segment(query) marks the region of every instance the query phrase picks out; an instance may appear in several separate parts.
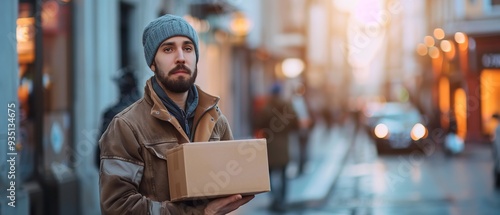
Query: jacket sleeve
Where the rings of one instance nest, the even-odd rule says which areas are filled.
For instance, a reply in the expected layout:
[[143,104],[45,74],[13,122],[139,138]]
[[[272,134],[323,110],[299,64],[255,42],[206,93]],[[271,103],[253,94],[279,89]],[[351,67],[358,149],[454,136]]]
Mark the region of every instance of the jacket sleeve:
[[220,140],[234,140],[233,135],[227,119],[223,114],[221,114],[217,123],[219,124],[218,127],[220,127],[221,132],[220,133]]
[[138,189],[142,179],[144,168],[144,161],[141,155],[141,148],[131,128],[123,119],[115,117],[109,126],[109,128],[103,135],[99,142],[101,150],[100,177],[100,202],[102,214],[149,214],[153,215],[186,214],[202,214],[203,207],[196,207],[188,206],[182,203],[174,203],[166,201],[160,202],[154,201],[139,193]]

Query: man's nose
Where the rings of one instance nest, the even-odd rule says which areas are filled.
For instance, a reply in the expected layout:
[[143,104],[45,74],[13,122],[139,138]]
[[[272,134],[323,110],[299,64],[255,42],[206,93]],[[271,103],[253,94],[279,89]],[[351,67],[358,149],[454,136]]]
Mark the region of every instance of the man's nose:
[[178,52],[177,50],[177,54],[176,63],[180,64],[184,64],[185,63],[185,59],[183,50],[181,49],[180,48]]

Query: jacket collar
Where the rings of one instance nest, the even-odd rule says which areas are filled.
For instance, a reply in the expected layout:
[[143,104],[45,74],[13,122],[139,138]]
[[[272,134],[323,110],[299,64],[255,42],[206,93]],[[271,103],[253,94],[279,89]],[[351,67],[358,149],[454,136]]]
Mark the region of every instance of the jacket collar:
[[[154,91],[151,81],[151,79],[147,80],[144,92],[144,98],[146,102],[152,106],[150,113],[152,116],[161,120],[169,122],[176,128],[179,128],[180,124],[172,114],[166,109],[158,95]],[[215,107],[220,99],[218,96],[213,96],[205,92],[197,85],[195,85],[198,92],[199,99],[198,103],[198,107],[196,108],[193,126],[196,127],[198,123],[202,116],[207,112],[216,120],[218,117],[217,112],[208,112]],[[180,127],[180,133],[182,133],[183,137],[189,140],[189,139]]]

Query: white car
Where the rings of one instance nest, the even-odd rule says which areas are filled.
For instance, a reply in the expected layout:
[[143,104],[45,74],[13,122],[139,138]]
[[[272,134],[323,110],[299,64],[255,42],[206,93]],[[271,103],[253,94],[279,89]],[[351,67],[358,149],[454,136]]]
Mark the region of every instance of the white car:
[[426,137],[428,132],[426,126],[425,120],[420,113],[411,103],[395,102],[388,102],[384,103],[368,103],[363,111],[366,126],[368,131],[375,141],[377,150],[380,154],[381,153],[391,150],[393,151],[402,150],[400,151],[417,148],[415,143]]

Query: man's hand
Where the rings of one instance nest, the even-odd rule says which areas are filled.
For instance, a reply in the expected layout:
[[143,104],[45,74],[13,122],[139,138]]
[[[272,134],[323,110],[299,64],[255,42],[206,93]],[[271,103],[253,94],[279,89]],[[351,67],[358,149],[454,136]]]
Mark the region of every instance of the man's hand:
[[204,215],[224,215],[239,208],[241,206],[245,204],[251,200],[255,197],[254,195],[242,197],[240,194],[236,194],[238,195],[234,195],[226,197],[213,200],[209,203],[207,205],[204,211]]

